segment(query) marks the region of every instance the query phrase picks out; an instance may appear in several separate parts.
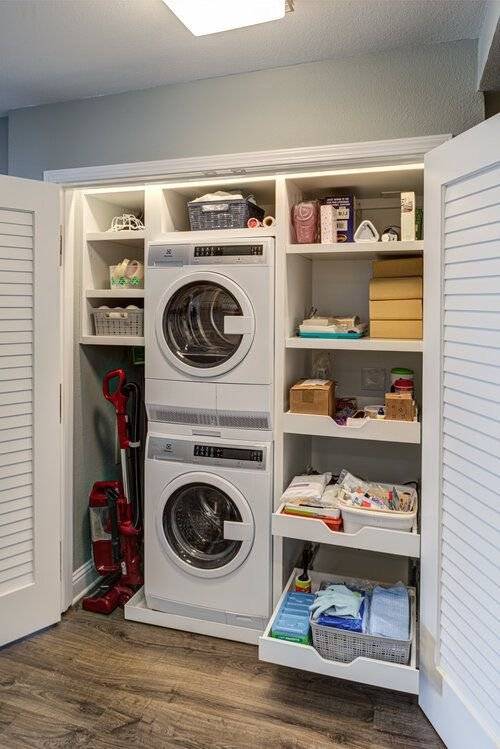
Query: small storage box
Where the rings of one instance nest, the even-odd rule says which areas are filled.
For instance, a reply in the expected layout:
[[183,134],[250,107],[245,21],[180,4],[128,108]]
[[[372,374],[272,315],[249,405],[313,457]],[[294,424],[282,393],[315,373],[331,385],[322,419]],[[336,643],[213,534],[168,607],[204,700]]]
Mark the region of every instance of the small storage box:
[[331,416],[335,415],[335,383],[330,380],[303,380],[292,386],[290,393],[290,412],[295,413]]
[[95,335],[100,336],[135,336],[142,337],[144,334],[144,309],[96,309],[91,311],[94,319]]
[[192,231],[229,229],[246,228],[248,218],[257,218],[260,222],[264,217],[264,210],[247,199],[224,200],[218,201],[194,201],[188,202],[188,208],[190,227]]

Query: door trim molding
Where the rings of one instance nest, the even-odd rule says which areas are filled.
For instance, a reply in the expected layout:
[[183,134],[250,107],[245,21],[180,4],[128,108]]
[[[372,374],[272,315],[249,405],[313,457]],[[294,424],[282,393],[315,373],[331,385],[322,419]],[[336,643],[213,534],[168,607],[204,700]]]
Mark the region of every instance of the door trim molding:
[[452,138],[450,134],[435,135],[308,147],[282,149],[138,162],[44,171],[44,180],[65,185],[77,185],[122,182],[148,179],[159,180],[177,177],[190,178],[220,178],[272,172],[283,172],[304,169],[320,169],[371,164],[386,165],[400,163],[406,160],[421,159],[427,152]]

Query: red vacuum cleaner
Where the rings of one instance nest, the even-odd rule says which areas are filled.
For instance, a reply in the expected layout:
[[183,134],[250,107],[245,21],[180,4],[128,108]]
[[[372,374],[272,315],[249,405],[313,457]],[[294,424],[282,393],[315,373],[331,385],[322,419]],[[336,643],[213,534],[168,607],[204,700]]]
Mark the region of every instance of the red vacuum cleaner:
[[[140,454],[141,406],[140,389],[136,383],[127,383],[125,370],[117,369],[109,372],[104,376],[103,387],[104,397],[113,404],[116,414],[121,459],[122,481],[99,481],[94,484],[89,499],[90,521],[94,566],[103,579],[93,595],[83,598],[82,605],[84,609],[98,613],[109,614],[118,606],[126,603],[143,583],[140,552],[142,504],[142,463]],[[112,391],[110,386],[116,379],[116,385]]]

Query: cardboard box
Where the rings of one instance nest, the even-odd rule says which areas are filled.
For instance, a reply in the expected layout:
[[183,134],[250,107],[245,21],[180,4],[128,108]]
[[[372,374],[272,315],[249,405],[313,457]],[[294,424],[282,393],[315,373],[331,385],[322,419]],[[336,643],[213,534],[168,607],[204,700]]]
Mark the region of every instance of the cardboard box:
[[423,276],[423,257],[409,257],[407,258],[402,258],[375,260],[372,264],[372,272],[373,278],[404,277]]
[[374,338],[399,339],[422,339],[423,335],[423,324],[422,320],[370,320],[370,336]]
[[290,390],[290,412],[295,413],[334,416],[335,412],[335,383],[330,380],[311,380],[298,381]]
[[415,192],[401,192],[401,241],[415,241],[416,235],[415,206]]
[[340,194],[335,196],[331,196],[321,199],[321,205],[332,205],[336,208],[337,230],[337,242],[353,242],[355,229],[355,200],[353,194]]
[[393,420],[414,421],[416,417],[416,405],[410,393],[387,393],[385,396],[385,420]]
[[410,277],[386,278],[374,278],[370,281],[369,290],[369,301],[384,300],[422,299],[423,293],[423,280],[421,276],[414,276]]
[[421,320],[423,316],[423,307],[421,299],[404,299],[400,300],[369,301],[369,314],[370,320]]

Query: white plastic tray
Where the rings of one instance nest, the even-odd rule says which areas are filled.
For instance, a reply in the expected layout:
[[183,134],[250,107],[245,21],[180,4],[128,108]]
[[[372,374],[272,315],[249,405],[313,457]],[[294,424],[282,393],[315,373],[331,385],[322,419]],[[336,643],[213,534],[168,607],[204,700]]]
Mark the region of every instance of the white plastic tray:
[[420,444],[420,423],[407,421],[372,419],[361,420],[361,425],[356,427],[340,426],[329,416],[301,414],[286,412],[283,418],[283,428],[285,433],[319,436],[394,442]]
[[[299,570],[294,569],[264,633],[259,639],[259,660],[330,676],[418,695],[419,681],[419,672],[416,665],[416,609],[414,591],[410,589],[413,597],[412,604],[412,623],[413,636],[409,666],[360,657],[349,663],[342,663],[325,659],[310,645],[303,645],[273,638],[271,634],[272,624],[282,604],[287,592],[292,589],[295,577]],[[314,585],[318,586],[321,581],[328,580],[330,575],[311,571],[310,576]]]

